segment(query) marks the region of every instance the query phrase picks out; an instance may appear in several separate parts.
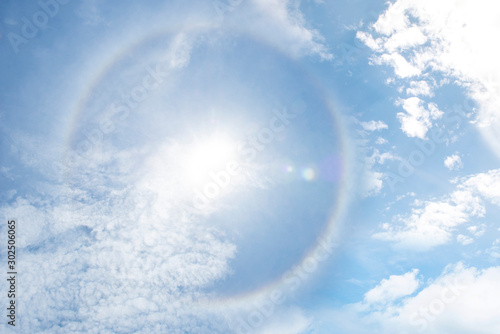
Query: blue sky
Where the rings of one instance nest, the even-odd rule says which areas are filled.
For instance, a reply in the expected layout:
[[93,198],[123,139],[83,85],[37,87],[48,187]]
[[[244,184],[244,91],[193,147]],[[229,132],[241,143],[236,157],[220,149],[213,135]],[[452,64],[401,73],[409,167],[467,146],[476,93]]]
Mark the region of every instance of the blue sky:
[[[499,48],[491,36],[498,35],[500,6],[493,1],[452,0],[334,1],[309,0],[159,1],[81,1],[43,0],[39,2],[5,1],[0,5],[0,200],[1,217],[17,219],[18,304],[17,327],[0,322],[1,333],[308,333],[499,333],[500,225],[500,127]],[[8,303],[4,279],[1,303]],[[6,267],[6,248],[2,246],[2,260]],[[1,224],[0,233],[7,235],[7,224]]]

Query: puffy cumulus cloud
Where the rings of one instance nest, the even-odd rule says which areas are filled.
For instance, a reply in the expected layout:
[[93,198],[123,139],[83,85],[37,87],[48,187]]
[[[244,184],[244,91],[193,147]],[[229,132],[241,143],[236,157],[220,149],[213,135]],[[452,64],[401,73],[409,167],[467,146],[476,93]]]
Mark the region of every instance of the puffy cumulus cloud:
[[300,57],[306,55],[317,55],[324,60],[332,60],[333,56],[325,44],[322,35],[316,30],[308,26],[307,22],[299,7],[301,1],[291,0],[251,0],[253,1],[243,2],[235,8],[234,12],[226,18],[228,24],[234,24],[233,28],[239,31],[248,28],[248,33],[277,47],[284,52],[294,57]]
[[432,121],[441,118],[443,114],[434,103],[429,103],[426,108],[422,100],[417,97],[412,97],[407,99],[401,99],[397,101],[397,105],[401,105],[406,112],[406,113],[398,112],[397,117],[401,123],[401,129],[408,137],[417,137],[424,140],[428,131],[432,126]]
[[432,92],[425,86],[417,87],[414,82],[443,76],[450,81],[458,84],[466,89],[467,94],[480,106],[476,123],[484,137],[496,153],[500,155],[500,81],[500,67],[497,62],[500,57],[500,47],[490,37],[500,34],[500,22],[498,18],[500,11],[500,3],[489,0],[452,0],[434,1],[398,0],[389,4],[387,9],[368,30],[358,32],[357,37],[374,51],[372,62],[376,64],[385,64],[393,67],[396,78],[403,79],[403,83],[408,86],[407,90],[408,94],[432,96]]
[[[321,317],[328,326],[329,332],[348,333],[399,333],[410,334],[425,333],[436,334],[440,333],[487,334],[494,334],[500,331],[500,318],[497,313],[500,308],[500,267],[496,266],[483,269],[469,267],[459,264],[448,265],[438,277],[428,279],[420,290],[415,290],[410,294],[388,302],[382,309],[375,304],[371,305],[364,301],[347,305],[339,309],[322,311]],[[415,269],[407,274],[393,277],[408,277],[409,286],[404,292],[411,291],[417,283],[412,278]],[[380,286],[389,280],[381,281]]]
[[481,173],[473,176],[467,179],[463,182],[463,186],[472,190],[478,193],[495,204],[500,206],[500,169],[491,170],[486,173]]
[[[17,220],[18,243],[23,269],[19,274],[20,300],[23,306],[22,321],[24,331],[35,333],[82,333],[131,332],[144,333],[167,332],[226,332],[224,322],[217,323],[214,316],[209,317],[204,311],[192,308],[203,295],[202,290],[230,273],[228,261],[234,257],[236,249],[217,228],[203,223],[203,217],[182,203],[183,198],[171,191],[175,178],[164,177],[159,188],[148,187],[153,181],[159,182],[150,163],[153,159],[142,159],[152,153],[138,151],[120,152],[102,147],[95,147],[91,162],[88,157],[74,161],[66,176],[66,182],[59,184],[39,182],[26,197],[19,196],[9,204],[3,204],[0,211],[3,216],[14,216]],[[138,160],[147,163],[141,169],[136,166]]]
[[431,86],[427,81],[422,80],[420,81],[411,81],[410,83],[410,87],[406,89],[406,91],[407,95],[414,96],[428,96],[433,97],[434,93]]
[[385,304],[394,301],[399,298],[412,294],[419,287],[419,281],[416,277],[419,271],[415,269],[410,272],[400,275],[392,275],[387,279],[383,279],[377,286],[366,293],[364,297],[364,301],[369,304]]
[[406,60],[403,56],[395,52],[393,53],[389,53],[381,55],[380,58],[375,59],[375,64],[385,64],[393,67],[397,76],[403,78],[414,77],[412,76],[418,75],[421,71],[420,69],[410,62]]
[[[483,217],[486,213],[484,202],[486,200],[500,206],[500,170],[496,169],[486,173],[482,173],[463,178],[452,193],[439,200],[425,201],[418,201],[409,215],[394,217],[395,223],[386,223],[382,225],[383,232],[376,233],[373,238],[394,242],[398,248],[405,248],[420,251],[426,251],[440,245],[446,244],[450,242],[459,225],[471,222],[472,218]],[[472,228],[470,237],[457,236],[457,241],[466,245],[472,241],[468,239],[480,237],[483,233],[475,233],[477,229]]]
[[450,170],[458,170],[464,167],[460,156],[456,154],[454,154],[445,158],[444,163],[445,167],[449,169]]
[[499,289],[500,267],[493,267],[482,270],[474,268],[467,268],[460,264],[449,266],[441,276],[434,280],[416,296],[405,301],[404,305],[396,310],[399,314],[388,315],[388,320],[401,328],[406,328],[410,332],[440,333],[446,331],[469,333],[496,333],[500,328],[500,322],[498,317],[499,301],[498,303]]

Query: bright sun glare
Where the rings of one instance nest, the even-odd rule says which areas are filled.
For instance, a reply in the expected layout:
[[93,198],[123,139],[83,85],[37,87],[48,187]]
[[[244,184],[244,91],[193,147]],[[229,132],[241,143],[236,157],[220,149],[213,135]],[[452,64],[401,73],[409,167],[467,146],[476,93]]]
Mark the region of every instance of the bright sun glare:
[[212,136],[202,141],[200,140],[189,147],[186,152],[185,173],[185,177],[190,184],[199,184],[208,178],[210,172],[216,172],[224,169],[229,162],[235,160],[236,154],[236,146],[235,142],[228,138],[223,136]]

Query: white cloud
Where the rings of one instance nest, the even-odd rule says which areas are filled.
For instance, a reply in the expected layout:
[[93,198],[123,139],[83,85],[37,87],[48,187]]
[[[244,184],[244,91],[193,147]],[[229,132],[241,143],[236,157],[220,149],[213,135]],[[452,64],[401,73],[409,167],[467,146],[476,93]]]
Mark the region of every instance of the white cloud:
[[[476,268],[468,268],[459,263],[447,266],[440,276],[428,280],[424,287],[415,295],[405,297],[401,300],[397,299],[380,308],[375,305],[367,309],[366,303],[360,302],[332,311],[324,312],[324,321],[331,323],[330,332],[381,333],[421,333],[438,334],[445,333],[482,334],[495,334],[500,332],[500,318],[497,313],[500,308],[500,267],[492,267],[480,270]],[[411,291],[416,283],[410,277],[409,286],[405,292]]]
[[365,156],[363,163],[363,170],[361,174],[360,180],[361,188],[361,195],[364,197],[377,196],[382,190],[385,177],[386,177],[384,173],[377,171],[375,168],[376,165],[382,165],[388,160],[397,160],[398,158],[389,152],[380,153],[379,149],[374,149],[370,156]]
[[422,80],[420,81],[411,81],[410,83],[410,87],[406,89],[406,91],[407,95],[414,96],[427,96],[432,97],[434,94],[431,87],[427,81]]
[[486,173],[481,173],[473,176],[467,179],[463,183],[463,187],[468,188],[480,194],[485,198],[489,200],[496,205],[500,205],[500,169],[494,169],[496,170],[491,170]]
[[382,121],[377,121],[371,120],[373,121],[365,122],[360,122],[360,124],[364,130],[369,131],[379,131],[384,129],[388,129],[388,125]]
[[364,173],[361,181],[362,185],[361,192],[364,197],[374,196],[380,193],[381,189],[383,188],[383,184],[384,174],[380,172],[374,171],[367,168]]
[[393,34],[394,32],[401,31],[408,28],[409,24],[409,18],[405,15],[406,9],[399,1],[390,5],[386,12],[381,15],[377,21],[373,26],[376,31],[386,36]]
[[388,39],[385,44],[385,48],[390,52],[401,51],[405,50],[409,48],[424,44],[427,40],[427,38],[419,27],[413,26],[403,30],[395,33],[391,35]]
[[401,99],[397,101],[397,105],[401,105],[406,112],[405,114],[401,112],[397,114],[397,117],[401,123],[401,129],[408,137],[417,137],[425,140],[427,132],[432,126],[432,121],[441,118],[443,114],[443,112],[439,110],[435,104],[429,103],[426,109],[423,101],[417,97],[412,97],[407,99]]
[[464,167],[461,159],[459,155],[455,154],[445,158],[444,163],[445,167],[449,169],[450,170],[458,170]]
[[[403,216],[395,216],[393,224],[386,223],[382,225],[383,232],[375,233],[374,238],[394,242],[398,248],[404,248],[419,251],[427,251],[437,246],[446,244],[450,242],[458,226],[470,222],[474,218],[483,217],[486,213],[484,199],[500,206],[500,171],[499,169],[466,177],[462,179],[453,192],[439,200],[425,201],[416,201],[415,206],[409,215]],[[457,237],[457,241],[463,244],[469,243],[469,238],[478,238],[485,232],[476,233],[478,229],[476,225],[471,225],[471,237]]]
[[493,267],[483,270],[479,270],[475,268],[467,268],[459,264],[455,266],[447,268],[443,274],[432,282],[416,296],[406,300],[404,305],[393,310],[392,314],[384,314],[386,326],[390,327],[395,326],[401,330],[405,329],[413,332],[438,333],[446,332],[477,333],[497,333],[500,329],[500,320],[497,311],[500,307],[499,299],[500,295],[499,283],[500,275],[500,267]]
[[419,281],[416,277],[418,270],[413,270],[402,275],[392,275],[387,279],[383,279],[377,286],[366,293],[364,297],[365,302],[369,304],[384,304],[395,301],[400,298],[411,294],[416,291],[419,285]]
[[476,226],[471,226],[466,229],[472,234],[476,236],[482,236],[484,233],[485,232],[484,225],[479,226],[475,225]]
[[359,30],[356,34],[356,38],[360,39],[360,40],[373,50],[380,50],[380,39],[375,40],[372,35],[366,32],[360,31]]
[[438,202],[425,202],[422,208],[412,209],[412,214],[399,220],[404,226],[383,225],[385,231],[375,234],[374,237],[380,239],[395,242],[397,247],[413,249],[419,251],[423,251],[428,250],[436,246],[448,243],[455,227],[468,221],[475,210],[481,210],[477,198],[470,198],[475,202],[475,206],[471,207],[468,203],[453,203],[453,200]]
[[500,259],[500,239],[496,239],[493,243],[492,247],[486,250],[486,253],[490,255],[492,257],[496,259]]
[[498,2],[486,0],[453,0],[431,1],[397,0],[389,5],[387,9],[370,28],[368,32],[358,32],[357,37],[374,51],[372,62],[376,64],[386,64],[393,67],[396,77],[402,79],[412,77],[413,82],[403,81],[409,84],[407,94],[432,96],[432,92],[425,87],[418,87],[413,83],[423,79],[444,77],[444,81],[454,82],[465,88],[468,94],[479,106],[478,120],[477,124],[483,136],[495,152],[500,155],[500,83],[500,67],[497,62],[500,57],[500,46],[492,41],[491,36],[500,35],[500,22],[498,18],[500,7]]
[[[12,198],[13,204],[0,204],[1,215],[17,218],[21,225],[18,244],[23,250],[23,270],[19,277],[23,303],[23,329],[32,333],[111,332],[177,333],[181,331],[192,333],[228,333],[225,322],[219,322],[218,314],[207,314],[196,302],[206,296],[203,290],[221,281],[231,273],[230,264],[236,253],[236,247],[216,225],[206,223],[203,215],[192,209],[192,190],[180,186],[178,172],[184,167],[179,158],[184,147],[176,147],[172,141],[161,142],[161,136],[170,131],[163,128],[159,137],[147,131],[138,136],[136,131],[127,132],[128,124],[116,122],[116,131],[104,140],[97,139],[85,157],[77,157],[71,166],[55,163],[65,153],[48,141],[15,134],[12,146],[24,167],[38,172],[45,181],[34,184],[28,197]],[[245,19],[238,21],[238,30],[245,20],[250,31],[266,44],[271,44],[289,55],[296,57],[313,54],[327,60],[331,57],[321,42],[321,36],[306,26],[297,5],[287,1],[254,1],[247,5],[251,10],[233,16]],[[165,63],[178,69],[186,65],[191,54],[190,43],[175,38],[172,56],[164,52],[143,53],[135,65],[126,68],[127,82],[149,64]],[[269,332],[298,333],[308,328],[309,320],[304,314],[295,313],[293,323],[276,316],[276,322],[270,325]],[[164,123],[149,111],[147,118],[176,128],[175,117]],[[141,117],[131,112],[128,121],[140,129]],[[113,84],[109,89],[124,93],[129,91]],[[111,99],[113,95],[103,89],[98,93]],[[99,103],[106,104],[99,99],[91,109],[101,110]],[[112,145],[115,141],[122,148],[130,145],[135,148],[119,149]],[[141,148],[145,136],[153,141]],[[141,105],[154,104],[153,97]],[[10,169],[1,169],[2,174],[8,175]],[[5,322],[1,322],[0,333],[5,329]],[[165,109],[157,114],[168,114]]]
[[375,63],[384,64],[389,65],[393,67],[397,76],[402,78],[406,78],[413,77],[420,74],[422,70],[412,63],[407,61],[403,56],[398,53],[394,52],[395,53],[387,53],[380,56],[380,58],[375,59]]
[[369,197],[378,195],[383,188],[386,175],[377,169],[378,165],[382,165],[389,160],[396,160],[399,158],[389,151],[381,153],[378,149],[373,149],[373,143],[380,145],[387,143],[387,140],[381,137],[375,138],[374,133],[388,128],[388,126],[385,122],[372,120],[367,122],[362,122],[353,117],[351,120],[356,129],[359,136],[358,141],[358,147],[361,151],[359,155],[360,159],[358,173],[359,171],[359,192],[361,197]]
[[470,237],[466,236],[462,234],[459,234],[457,237],[457,242],[461,243],[463,245],[467,245],[473,243],[474,239],[473,239]]
[[[39,182],[26,199],[18,196],[11,205],[3,204],[0,208],[1,215],[18,219],[19,231],[17,245],[23,249],[23,271],[19,273],[19,288],[23,290],[23,328],[30,332],[140,332],[175,332],[176,328],[183,328],[189,332],[223,332],[222,324],[213,326],[202,311],[195,311],[192,306],[202,294],[199,290],[229,275],[229,260],[234,257],[236,249],[217,228],[201,224],[201,217],[183,205],[177,194],[171,191],[175,178],[164,178],[160,188],[147,187],[154,179],[156,170],[150,164],[136,170],[136,159],[149,163],[153,159],[143,159],[144,152],[110,150],[102,146],[95,146],[92,159],[85,158],[75,161],[74,169],[87,173],[69,173],[64,183]],[[46,153],[30,162],[37,166],[44,158]]]

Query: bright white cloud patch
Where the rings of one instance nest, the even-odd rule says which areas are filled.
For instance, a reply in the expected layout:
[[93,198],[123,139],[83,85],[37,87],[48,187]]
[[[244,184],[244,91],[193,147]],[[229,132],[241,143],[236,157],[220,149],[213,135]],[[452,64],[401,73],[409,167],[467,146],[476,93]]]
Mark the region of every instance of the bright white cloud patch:
[[[440,1],[424,0],[420,1],[408,0],[399,0],[390,4],[388,8],[370,28],[369,32],[358,32],[357,37],[374,51],[373,62],[377,64],[385,64],[393,67],[396,78],[403,79],[411,78],[411,82],[404,80],[409,95],[433,96],[427,85],[418,83],[423,79],[441,76],[448,78],[465,88],[470,96],[479,104],[478,124],[484,137],[499,156],[500,154],[500,83],[500,68],[497,63],[500,58],[500,48],[498,43],[492,42],[492,36],[500,35],[500,3],[488,0],[446,0]],[[408,132],[414,136],[421,135],[424,131],[425,122],[416,122],[414,118],[399,118],[412,129]]]
[[427,96],[432,97],[434,94],[432,90],[432,88],[427,81],[411,81],[410,83],[410,87],[406,89],[406,91],[407,95],[412,96]]
[[444,166],[450,170],[458,170],[464,167],[461,159],[459,155],[455,154],[454,155],[446,157],[444,161]]
[[496,169],[488,172],[484,173],[477,174],[469,178],[464,180],[463,185],[464,188],[467,188],[479,194],[493,203],[500,206],[500,169]]
[[[384,231],[374,234],[375,238],[393,242],[399,247],[420,251],[427,251],[437,246],[449,243],[458,226],[470,222],[472,218],[478,218],[484,216],[486,212],[484,199],[500,206],[500,170],[497,169],[464,178],[454,191],[440,200],[417,202],[417,207],[412,209],[411,214],[403,216],[394,217],[395,223],[385,223],[382,227]],[[474,233],[472,229],[473,236],[467,237],[457,237],[457,241],[463,244],[470,243],[469,238],[482,236]]]
[[[471,333],[494,334],[500,332],[500,318],[497,313],[500,308],[500,267],[491,267],[486,269],[468,268],[459,262],[458,264],[448,266],[440,276],[427,282],[424,288],[415,295],[406,297],[399,303],[390,303],[382,309],[372,308],[372,312],[366,315],[366,307],[364,303],[355,304],[341,311],[334,312],[333,317],[340,319],[345,318],[364,325],[356,332],[369,333],[369,328],[377,328],[377,332],[386,333],[428,333],[432,334],[449,333]],[[412,273],[408,273],[406,293],[412,290],[417,283],[412,277]],[[387,284],[388,280],[383,280],[380,285]]]
[[366,293],[364,299],[367,304],[384,304],[395,301],[397,299],[411,294],[419,287],[419,281],[416,277],[418,270],[413,270],[403,275],[391,275],[388,279],[384,279],[374,288]]
[[397,117],[401,123],[401,129],[408,137],[416,137],[425,140],[427,132],[432,126],[432,121],[441,118],[443,114],[434,103],[430,103],[425,106],[423,101],[417,97],[412,97],[407,99],[401,99],[397,101],[397,105],[401,105],[406,112],[406,113],[398,112]]
[[[484,269],[463,266],[462,262],[454,265],[448,265],[438,277],[428,279],[421,290],[388,303],[381,308],[376,304],[371,305],[361,302],[349,305],[341,309],[325,312],[323,321],[332,323],[329,332],[348,333],[400,333],[404,334],[425,333],[435,334],[448,333],[468,333],[495,334],[500,331],[500,318],[497,313],[500,308],[500,267],[496,266]],[[411,284],[416,284],[409,275]],[[388,281],[383,279],[380,285]]]

